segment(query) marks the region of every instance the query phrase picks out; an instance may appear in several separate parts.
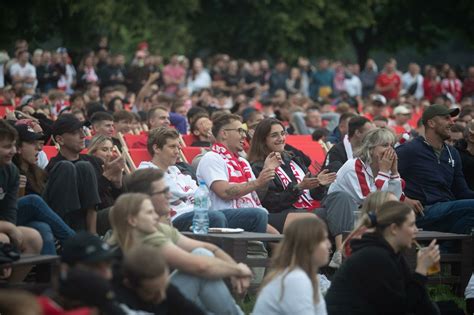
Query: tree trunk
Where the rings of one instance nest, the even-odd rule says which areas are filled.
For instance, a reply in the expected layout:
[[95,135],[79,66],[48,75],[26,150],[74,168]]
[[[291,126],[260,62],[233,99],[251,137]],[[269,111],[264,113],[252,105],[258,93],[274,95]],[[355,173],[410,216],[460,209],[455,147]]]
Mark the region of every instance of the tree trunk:
[[355,51],[357,55],[357,61],[361,69],[365,69],[365,63],[369,57],[369,53],[372,47],[372,38],[371,29],[364,29],[363,31],[359,31],[355,30],[351,31],[349,35]]

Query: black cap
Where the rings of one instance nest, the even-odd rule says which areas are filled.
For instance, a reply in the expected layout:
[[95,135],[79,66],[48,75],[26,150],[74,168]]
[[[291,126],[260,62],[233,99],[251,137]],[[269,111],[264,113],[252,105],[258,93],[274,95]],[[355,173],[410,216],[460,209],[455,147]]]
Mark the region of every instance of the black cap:
[[109,245],[102,241],[99,237],[87,232],[79,232],[64,242],[63,249],[61,256],[61,260],[68,265],[73,265],[77,263],[94,263],[111,260],[114,256],[114,252]]
[[19,138],[20,141],[24,141],[25,142],[39,140],[44,139],[44,135],[41,133],[36,133],[31,127],[26,124],[18,124],[20,125],[15,125],[15,129],[17,130]]
[[61,135],[65,133],[70,133],[82,128],[84,126],[84,122],[79,121],[74,115],[70,114],[63,114],[59,116],[59,117],[54,123],[52,126],[52,136]]
[[105,279],[95,272],[86,270],[79,268],[71,268],[64,277],[60,279],[60,283],[58,291],[61,296],[71,300],[78,301],[87,306],[97,307],[104,314],[124,314],[124,311],[120,307],[116,299],[116,297],[109,281]]
[[459,108],[454,108],[450,109],[443,105],[438,104],[434,104],[425,109],[422,116],[422,121],[425,125],[428,120],[429,120],[437,116],[444,116],[449,115],[452,117],[454,117],[458,115],[460,111]]

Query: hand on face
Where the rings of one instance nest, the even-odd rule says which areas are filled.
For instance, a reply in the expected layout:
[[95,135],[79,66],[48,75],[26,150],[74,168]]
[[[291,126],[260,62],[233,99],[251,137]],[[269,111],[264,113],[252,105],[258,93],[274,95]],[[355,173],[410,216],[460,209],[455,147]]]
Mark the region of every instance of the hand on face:
[[383,172],[388,173],[392,168],[393,163],[396,155],[394,149],[390,147],[385,150],[379,158],[379,170]]

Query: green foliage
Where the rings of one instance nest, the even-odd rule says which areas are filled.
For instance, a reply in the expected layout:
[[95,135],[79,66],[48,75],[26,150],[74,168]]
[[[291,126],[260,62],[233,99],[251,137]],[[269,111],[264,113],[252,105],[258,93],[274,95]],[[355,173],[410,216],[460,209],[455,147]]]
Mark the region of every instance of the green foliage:
[[85,48],[94,48],[100,35],[109,36],[111,49],[132,54],[139,42],[146,40],[150,45],[151,49],[166,56],[174,52],[190,54],[225,52],[237,57],[252,58],[264,57],[284,58],[294,61],[299,55],[318,56],[337,53],[351,43],[362,63],[372,49],[389,51],[406,46],[412,46],[422,51],[455,34],[468,38],[474,31],[474,1],[461,0],[447,6],[445,1],[433,0],[428,4],[421,0],[193,0],[137,0],[132,2],[124,0],[45,0],[41,1],[25,0],[20,2],[4,1],[0,4],[0,47],[11,48],[15,39],[24,38],[30,42],[32,47],[54,48],[61,44],[79,53]]

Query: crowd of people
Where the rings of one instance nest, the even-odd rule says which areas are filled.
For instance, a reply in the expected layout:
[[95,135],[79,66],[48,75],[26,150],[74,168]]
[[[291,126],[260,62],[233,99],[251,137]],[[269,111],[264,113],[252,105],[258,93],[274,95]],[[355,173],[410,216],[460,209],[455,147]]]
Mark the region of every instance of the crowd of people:
[[[406,73],[399,72],[395,58],[388,59],[380,70],[370,58],[362,71],[357,64],[320,58],[315,66],[303,56],[292,67],[282,60],[241,60],[222,53],[206,60],[174,54],[168,60],[151,52],[146,42],[140,43],[131,61],[109,49],[107,38],[102,38],[96,48],[73,62],[66,48],[49,51],[38,48],[32,52],[26,40],[17,40],[11,59],[6,51],[0,54],[0,106],[6,112],[0,121],[0,254],[8,260],[12,251],[24,254],[60,255],[62,263],[58,286],[38,297],[16,292],[17,299],[0,293],[0,314],[16,308],[18,314],[42,314],[38,309],[60,312],[73,309],[87,313],[93,309],[105,314],[243,314],[234,297],[245,295],[254,273],[215,245],[184,236],[192,227],[194,195],[200,185],[207,185],[210,200],[209,227],[238,228],[252,232],[283,234],[283,240],[276,247],[266,243],[262,250],[271,254],[272,264],[261,284],[253,314],[440,314],[426,289],[428,269],[440,261],[440,252],[451,252],[450,243],[438,245],[435,240],[418,252],[415,271],[409,268],[402,251],[413,246],[418,229],[471,235],[474,227],[474,65],[464,69],[444,65],[409,65]],[[311,135],[312,141],[326,151],[325,161],[320,165],[304,152],[286,142],[288,135]],[[133,147],[146,149],[151,158],[131,168],[122,136],[128,134],[141,134],[144,140],[135,142]],[[183,134],[193,136],[192,146],[201,147],[203,152],[190,161],[184,160],[181,151]],[[0,279],[10,282],[23,281],[30,269],[0,267]],[[474,312],[474,276],[466,289],[467,311]],[[43,146],[55,145],[59,152],[49,160]],[[321,272],[327,266],[336,271],[330,282]],[[344,231],[352,233],[344,240]]]

